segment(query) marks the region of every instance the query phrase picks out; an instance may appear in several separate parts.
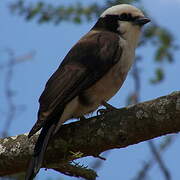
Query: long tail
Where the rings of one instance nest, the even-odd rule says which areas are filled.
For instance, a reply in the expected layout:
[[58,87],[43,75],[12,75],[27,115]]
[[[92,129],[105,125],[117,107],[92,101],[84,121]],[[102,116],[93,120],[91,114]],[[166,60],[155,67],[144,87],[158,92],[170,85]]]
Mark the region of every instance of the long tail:
[[27,170],[25,180],[33,180],[33,179],[39,171],[41,167],[43,162],[44,156],[48,143],[50,139],[54,133],[53,133],[56,127],[56,123],[49,122],[43,127],[39,136],[34,149],[34,153],[32,159],[30,161],[29,166]]

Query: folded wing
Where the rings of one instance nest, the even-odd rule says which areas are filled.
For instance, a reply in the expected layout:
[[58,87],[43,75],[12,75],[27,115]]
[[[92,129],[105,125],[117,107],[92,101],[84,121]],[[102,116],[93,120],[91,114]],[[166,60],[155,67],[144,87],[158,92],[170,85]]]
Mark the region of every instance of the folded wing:
[[38,116],[38,120],[32,129],[29,135],[30,136],[32,135],[46,124],[52,118],[56,119],[60,117],[66,104],[72,100],[76,96],[84,90],[91,86],[103,76],[120,58],[121,53],[121,49],[119,46],[119,37],[115,33],[107,32],[102,33],[98,32],[96,33],[90,33],[83,37],[69,52],[55,73],[51,77],[48,81],[46,85],[45,89],[41,96],[39,100],[40,104],[40,107]]

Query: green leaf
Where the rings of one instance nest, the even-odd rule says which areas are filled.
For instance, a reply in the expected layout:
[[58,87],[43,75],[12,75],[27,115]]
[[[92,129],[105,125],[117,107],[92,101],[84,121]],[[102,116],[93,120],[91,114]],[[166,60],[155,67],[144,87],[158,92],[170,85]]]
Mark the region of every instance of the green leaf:
[[162,68],[157,68],[155,71],[155,77],[149,81],[153,84],[155,84],[159,83],[164,80],[164,72]]

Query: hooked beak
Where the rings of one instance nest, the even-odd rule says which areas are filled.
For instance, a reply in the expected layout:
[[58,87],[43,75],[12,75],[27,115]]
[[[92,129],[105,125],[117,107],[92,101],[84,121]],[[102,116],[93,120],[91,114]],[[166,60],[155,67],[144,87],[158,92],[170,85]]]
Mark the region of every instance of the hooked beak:
[[134,21],[135,26],[136,25],[142,26],[150,22],[151,20],[145,17],[140,17],[138,18]]

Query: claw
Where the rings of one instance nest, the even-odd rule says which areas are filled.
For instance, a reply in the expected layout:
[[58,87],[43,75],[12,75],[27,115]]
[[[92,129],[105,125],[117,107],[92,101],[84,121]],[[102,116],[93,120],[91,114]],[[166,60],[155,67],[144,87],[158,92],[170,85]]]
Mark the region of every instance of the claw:
[[102,115],[104,115],[105,114],[107,110],[105,109],[101,109],[97,110],[97,116]]
[[107,108],[105,109],[101,109],[97,110],[97,117],[99,115],[103,115],[108,112],[116,110],[119,110],[116,108],[104,101],[103,103],[102,101],[102,105]]
[[111,111],[114,110],[118,110],[118,109],[104,101],[103,100],[102,104],[105,108],[106,106],[106,109]]
[[79,119],[81,120],[79,121],[83,121],[86,120],[85,116],[81,116]]

